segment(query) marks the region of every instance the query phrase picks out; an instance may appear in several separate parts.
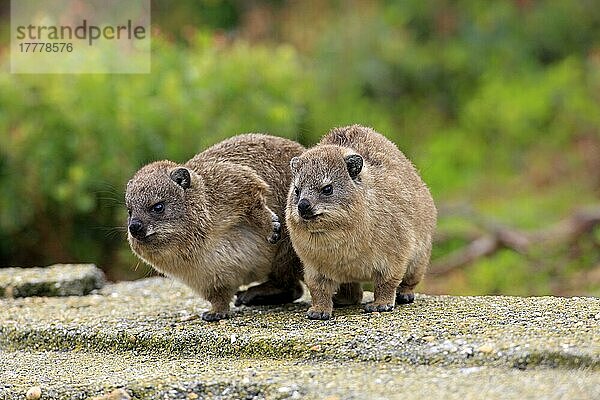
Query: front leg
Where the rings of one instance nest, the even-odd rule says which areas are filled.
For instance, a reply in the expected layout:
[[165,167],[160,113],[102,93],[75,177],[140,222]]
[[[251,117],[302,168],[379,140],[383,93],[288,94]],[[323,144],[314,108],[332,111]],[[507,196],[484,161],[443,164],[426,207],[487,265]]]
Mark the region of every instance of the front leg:
[[366,305],[364,309],[367,312],[377,312],[392,311],[395,303],[396,289],[402,280],[391,277],[387,277],[380,274],[377,274],[374,279],[374,301]]
[[261,198],[251,211],[250,218],[253,224],[266,233],[266,238],[269,243],[274,244],[278,242],[281,238],[282,225],[277,214],[270,209],[266,204],[264,198]]
[[265,207],[269,213],[270,217],[271,225],[270,224],[271,231],[267,239],[269,243],[274,244],[280,240],[281,236],[281,223],[278,215],[266,206]]
[[230,305],[229,305],[235,291],[233,288],[212,288],[205,294],[205,298],[211,303],[211,309],[202,314],[202,319],[209,322],[213,322],[230,317]]
[[330,319],[332,315],[333,305],[332,297],[338,285],[337,283],[321,274],[312,268],[305,266],[305,280],[310,292],[312,300],[312,304],[307,313],[308,319],[326,320]]
[[[271,190],[269,186],[252,168],[227,162],[218,162],[220,181],[213,181],[212,185],[219,188],[220,193],[230,193],[231,195],[224,195],[215,206],[220,212],[220,216],[214,219],[226,220],[232,225],[236,225],[244,221],[251,230],[260,233],[270,243],[275,243],[280,240],[282,225],[279,217],[267,206],[267,199],[272,197],[269,194]],[[222,232],[227,231],[227,227],[223,225]]]

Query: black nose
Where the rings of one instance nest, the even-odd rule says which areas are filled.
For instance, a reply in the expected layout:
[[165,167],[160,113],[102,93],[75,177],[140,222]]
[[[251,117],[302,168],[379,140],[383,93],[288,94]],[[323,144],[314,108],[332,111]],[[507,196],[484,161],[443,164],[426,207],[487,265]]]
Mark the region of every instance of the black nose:
[[145,228],[143,223],[138,219],[133,218],[130,222],[128,227],[129,231],[133,236],[137,238],[141,238],[145,236]]
[[301,199],[298,204],[298,210],[302,213],[306,212],[306,211],[310,210],[311,206],[309,201],[306,199]]
[[311,216],[312,214],[311,206],[310,202],[306,199],[301,199],[298,204],[298,210],[301,216],[304,217]]

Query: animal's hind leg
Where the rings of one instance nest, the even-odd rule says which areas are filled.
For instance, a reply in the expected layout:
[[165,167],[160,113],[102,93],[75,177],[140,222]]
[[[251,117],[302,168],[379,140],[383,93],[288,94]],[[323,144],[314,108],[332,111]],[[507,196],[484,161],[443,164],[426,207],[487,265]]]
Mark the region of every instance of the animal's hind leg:
[[290,303],[302,296],[303,290],[300,280],[302,276],[302,266],[300,261],[293,250],[289,237],[287,235],[278,244],[277,253],[273,261],[272,268],[267,281],[242,292],[238,292],[235,305],[265,305]]
[[396,290],[396,304],[408,304],[414,302],[415,297],[414,294],[414,289],[422,279],[426,271],[430,261],[431,245],[430,245],[412,260],[408,264],[406,272],[400,284]]
[[363,292],[362,287],[360,282],[350,282],[341,284],[336,294],[334,295],[333,300],[334,307],[341,307],[353,305],[360,304],[363,298]]

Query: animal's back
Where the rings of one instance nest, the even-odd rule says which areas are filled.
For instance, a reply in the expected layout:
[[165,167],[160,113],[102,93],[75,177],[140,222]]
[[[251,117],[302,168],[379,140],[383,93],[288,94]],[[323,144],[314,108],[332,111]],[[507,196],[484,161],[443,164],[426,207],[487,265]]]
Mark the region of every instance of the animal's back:
[[333,129],[323,137],[319,144],[332,144],[352,149],[362,156],[371,168],[373,189],[375,194],[378,198],[374,203],[380,206],[382,222],[386,221],[388,214],[402,212],[414,225],[421,226],[429,235],[435,226],[437,212],[429,190],[419,175],[413,163],[398,149],[396,145],[384,136],[370,128],[356,125]]
[[349,127],[334,128],[323,137],[319,144],[331,144],[351,148],[361,155],[371,165],[375,167],[394,168],[410,169],[413,165],[396,146],[396,145],[381,134],[369,128],[358,125],[347,126]]
[[298,143],[285,138],[261,134],[251,133],[236,136],[225,140],[206,149],[187,162],[188,167],[195,168],[198,164],[217,161],[222,162],[224,161],[252,168],[270,187],[272,199],[270,206],[276,206],[279,215],[279,207],[282,211],[286,201],[288,187],[287,183],[291,180],[291,172],[289,168],[289,160],[303,152],[304,148]]

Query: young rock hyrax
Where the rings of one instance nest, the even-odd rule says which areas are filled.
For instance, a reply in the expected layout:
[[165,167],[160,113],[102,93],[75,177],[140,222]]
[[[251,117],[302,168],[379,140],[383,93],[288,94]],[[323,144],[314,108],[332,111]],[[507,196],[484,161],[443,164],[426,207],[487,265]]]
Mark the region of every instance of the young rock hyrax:
[[290,180],[289,159],[302,153],[304,148],[297,143],[283,138],[257,134],[247,134],[231,138],[209,148],[182,165],[169,161],[158,161],[141,168],[127,184],[126,201],[128,212],[128,240],[134,253],[161,273],[184,282],[211,303],[212,308],[202,316],[204,320],[213,321],[228,317],[230,302],[240,285],[258,281],[264,282],[238,294],[236,304],[274,304],[290,302],[301,296],[302,288],[299,282],[302,272],[301,264],[292,248],[286,228],[282,224]]
[[313,303],[306,316],[312,319],[330,319],[332,312],[332,296],[342,282],[374,281],[374,302],[364,306],[367,312],[392,310],[395,303],[409,303],[414,301],[414,288],[422,278],[429,262],[437,212],[428,189],[419,176],[414,166],[392,142],[370,128],[354,125],[349,127],[332,129],[317,146],[292,159],[290,164],[293,174],[286,211],[286,221],[294,247],[304,266],[304,279],[310,291]]

